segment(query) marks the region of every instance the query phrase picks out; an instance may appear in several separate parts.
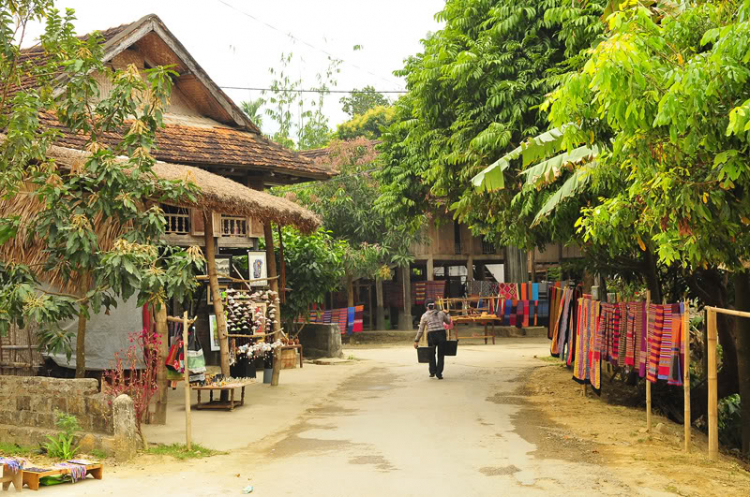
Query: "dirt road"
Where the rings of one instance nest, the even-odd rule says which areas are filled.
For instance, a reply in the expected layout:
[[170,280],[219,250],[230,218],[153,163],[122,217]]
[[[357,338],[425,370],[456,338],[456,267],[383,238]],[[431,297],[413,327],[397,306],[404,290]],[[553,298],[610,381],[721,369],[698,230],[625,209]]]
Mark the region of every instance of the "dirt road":
[[[245,485],[254,485],[253,495],[357,496],[634,495],[675,495],[669,484],[669,475],[649,478],[648,467],[642,467],[643,478],[634,478],[619,465],[609,464],[594,444],[578,438],[566,428],[558,426],[521,394],[529,378],[546,364],[533,356],[546,354],[546,339],[505,339],[494,345],[461,346],[458,357],[448,359],[444,381],[428,378],[426,366],[416,364],[414,349],[403,347],[351,350],[358,360],[338,366],[310,366],[281,374],[284,386],[276,392],[265,386],[251,396],[251,404],[232,413],[196,412],[198,437],[207,447],[232,450],[227,454],[197,461],[183,462],[146,456],[132,464],[110,470],[103,480],[41,490],[59,496],[115,495],[160,496],[181,494],[198,496],[239,495]],[[170,413],[170,426],[149,431],[150,440],[179,441],[181,420],[178,410]],[[732,489],[723,488],[720,495],[732,495]],[[272,400],[283,393],[285,401]]]

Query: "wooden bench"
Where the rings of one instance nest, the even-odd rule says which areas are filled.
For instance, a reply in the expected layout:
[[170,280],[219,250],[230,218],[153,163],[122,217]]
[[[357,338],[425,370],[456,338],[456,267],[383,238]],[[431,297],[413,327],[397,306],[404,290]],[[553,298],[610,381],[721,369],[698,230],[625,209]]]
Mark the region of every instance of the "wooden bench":
[[[35,468],[29,468],[21,471],[23,475],[23,484],[28,486],[30,490],[38,490],[40,486],[40,479],[44,477],[70,474],[71,472],[70,468],[53,468],[49,469]],[[103,465],[99,463],[92,463],[84,465],[86,468],[86,475],[91,475],[94,479],[101,480],[103,475]]]

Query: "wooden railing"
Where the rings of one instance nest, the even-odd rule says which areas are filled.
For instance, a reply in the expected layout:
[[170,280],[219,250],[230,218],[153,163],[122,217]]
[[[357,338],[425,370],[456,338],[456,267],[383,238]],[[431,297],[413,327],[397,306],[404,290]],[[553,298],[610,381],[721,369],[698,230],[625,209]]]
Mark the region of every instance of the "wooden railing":
[[165,213],[166,225],[165,234],[190,234],[191,230],[190,223],[190,214],[185,214]]
[[221,230],[222,236],[233,237],[247,237],[249,234],[248,220],[246,218],[227,216],[222,215],[221,220]]

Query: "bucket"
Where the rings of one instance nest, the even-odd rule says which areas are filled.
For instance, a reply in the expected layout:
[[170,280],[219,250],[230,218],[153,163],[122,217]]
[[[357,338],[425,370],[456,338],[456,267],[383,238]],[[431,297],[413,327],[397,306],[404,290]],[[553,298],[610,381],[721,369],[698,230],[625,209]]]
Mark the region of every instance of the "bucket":
[[450,340],[446,341],[444,346],[445,356],[456,356],[457,354],[457,350],[458,340]]
[[418,347],[417,349],[418,363],[430,363],[430,355],[434,355],[434,351],[432,347]]
[[266,384],[270,384],[272,380],[273,370],[273,368],[267,368],[265,369],[264,370],[263,379],[263,383]]

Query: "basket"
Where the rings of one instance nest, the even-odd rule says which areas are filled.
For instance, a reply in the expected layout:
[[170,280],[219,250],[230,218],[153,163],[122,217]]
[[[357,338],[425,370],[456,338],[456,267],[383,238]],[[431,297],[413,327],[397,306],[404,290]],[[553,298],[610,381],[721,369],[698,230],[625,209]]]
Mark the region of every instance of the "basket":
[[457,352],[458,340],[448,340],[445,342],[444,349],[444,355],[447,356],[456,356]]
[[297,367],[299,362],[297,349],[282,349],[280,357],[281,369],[293,369]]
[[434,350],[430,347],[418,347],[417,350],[418,363],[430,363],[430,355],[434,354]]

